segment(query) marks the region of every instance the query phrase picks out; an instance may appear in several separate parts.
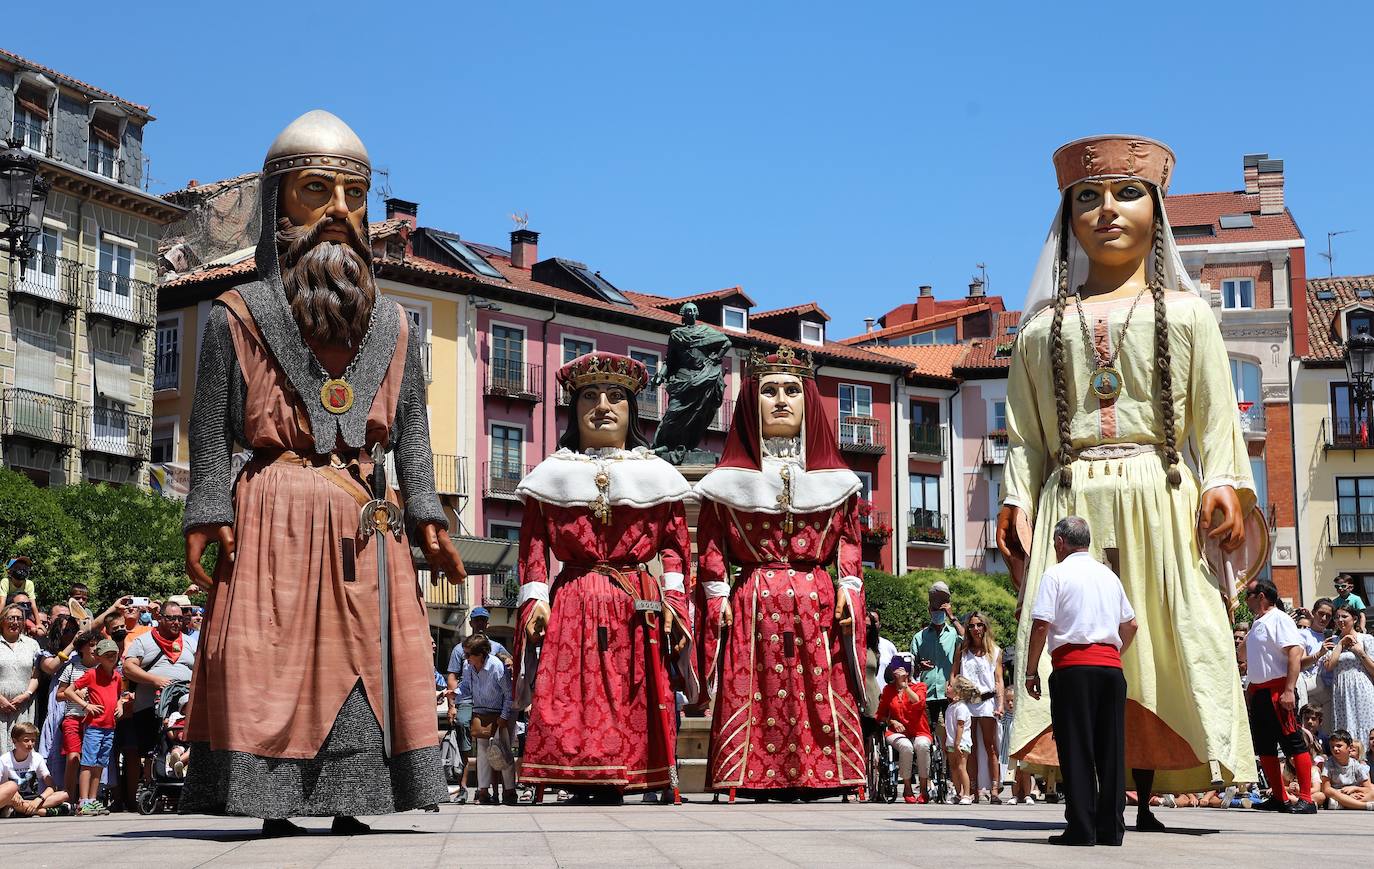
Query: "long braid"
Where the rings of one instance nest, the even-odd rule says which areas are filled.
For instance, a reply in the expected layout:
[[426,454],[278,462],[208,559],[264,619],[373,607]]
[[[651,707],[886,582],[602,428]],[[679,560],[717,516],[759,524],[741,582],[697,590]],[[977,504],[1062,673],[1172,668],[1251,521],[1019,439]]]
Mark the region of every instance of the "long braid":
[[1177,488],[1181,485],[1181,474],[1178,468],[1179,455],[1176,443],[1175,420],[1175,411],[1172,388],[1171,356],[1169,346],[1169,333],[1164,296],[1165,292],[1164,281],[1164,235],[1165,229],[1159,201],[1156,196],[1156,213],[1153,249],[1153,277],[1150,283],[1154,304],[1156,364],[1159,370],[1161,412],[1165,442],[1165,459],[1168,467],[1167,480],[1172,487]]
[[1052,370],[1055,396],[1055,405],[1059,440],[1058,461],[1060,468],[1059,485],[1066,490],[1072,487],[1072,475],[1071,464],[1074,458],[1071,442],[1071,416],[1066,379],[1067,365],[1062,329],[1065,310],[1069,299],[1068,220],[1068,207],[1066,203],[1062,211],[1060,234],[1060,247],[1058,261],[1058,283],[1051,329]]

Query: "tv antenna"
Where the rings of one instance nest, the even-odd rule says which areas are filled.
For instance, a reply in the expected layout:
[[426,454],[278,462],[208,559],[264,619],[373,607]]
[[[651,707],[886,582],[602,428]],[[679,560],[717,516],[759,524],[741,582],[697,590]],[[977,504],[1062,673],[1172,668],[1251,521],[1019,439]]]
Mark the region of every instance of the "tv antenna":
[[984,288],[984,292],[987,293],[988,283],[988,276],[986,263],[982,262],[979,262],[974,265],[980,272],[980,276],[977,278]]
[[1318,254],[1328,261],[1328,276],[1334,276],[1334,255],[1332,247],[1332,239],[1337,236],[1354,232],[1357,230],[1343,230],[1341,231],[1327,232],[1327,251],[1323,253]]
[[515,230],[522,230],[526,228],[529,222],[529,217],[528,212],[512,212],[509,216],[515,224]]

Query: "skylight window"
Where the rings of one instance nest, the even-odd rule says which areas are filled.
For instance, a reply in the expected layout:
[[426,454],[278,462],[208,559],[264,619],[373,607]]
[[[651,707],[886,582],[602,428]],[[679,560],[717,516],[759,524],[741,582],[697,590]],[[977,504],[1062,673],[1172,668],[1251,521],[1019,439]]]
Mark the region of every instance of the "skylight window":
[[1336,298],[1334,291],[1326,290],[1319,290],[1316,294],[1316,299],[1322,301],[1334,301]]
[[1251,215],[1247,213],[1240,214],[1230,214],[1220,216],[1219,221],[1221,229],[1229,229],[1252,228],[1255,226]]
[[576,276],[606,301],[631,308],[634,304],[599,273],[591,271],[587,266],[578,263],[567,262],[563,264]]
[[504,280],[503,275],[472,249],[455,236],[433,234],[434,239],[465,268],[472,272],[489,277]]

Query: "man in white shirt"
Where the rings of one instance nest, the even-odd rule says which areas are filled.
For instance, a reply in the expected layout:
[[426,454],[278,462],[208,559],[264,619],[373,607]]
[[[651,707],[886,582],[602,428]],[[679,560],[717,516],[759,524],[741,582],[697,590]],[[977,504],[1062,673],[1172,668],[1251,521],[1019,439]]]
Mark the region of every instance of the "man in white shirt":
[[1138,625],[1118,576],[1088,553],[1091,536],[1085,519],[1071,515],[1057,522],[1053,532],[1053,545],[1058,563],[1044,572],[1031,612],[1033,621],[1025,672],[1026,690],[1036,702],[1041,696],[1039,661],[1047,644],[1054,668],[1049,680],[1052,723],[1067,803],[1065,809],[1066,831],[1049,839],[1052,845],[1120,845],[1124,836],[1125,779],[1125,718],[1126,686],[1120,655],[1134,638]]
[[[1253,580],[1246,584],[1245,602],[1256,616],[1244,643],[1248,677],[1247,702],[1254,750],[1274,794],[1256,809],[1285,813],[1312,814],[1318,812],[1311,794],[1311,759],[1302,736],[1296,712],[1296,688],[1305,647],[1295,623],[1280,606],[1277,588],[1269,580]],[[1290,808],[1277,749],[1294,762],[1300,798]]]

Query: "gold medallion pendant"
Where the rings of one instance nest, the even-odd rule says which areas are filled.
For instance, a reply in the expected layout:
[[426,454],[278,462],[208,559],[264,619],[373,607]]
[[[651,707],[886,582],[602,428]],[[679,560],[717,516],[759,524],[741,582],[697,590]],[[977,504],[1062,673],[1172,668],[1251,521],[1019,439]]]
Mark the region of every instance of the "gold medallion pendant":
[[1090,390],[1095,397],[1102,401],[1111,401],[1116,399],[1122,391],[1122,375],[1116,368],[1104,365],[1095,369],[1090,380]]
[[333,378],[325,381],[321,388],[320,395],[322,404],[326,410],[334,414],[344,414],[354,405],[354,395],[351,385],[345,380],[341,378]]

